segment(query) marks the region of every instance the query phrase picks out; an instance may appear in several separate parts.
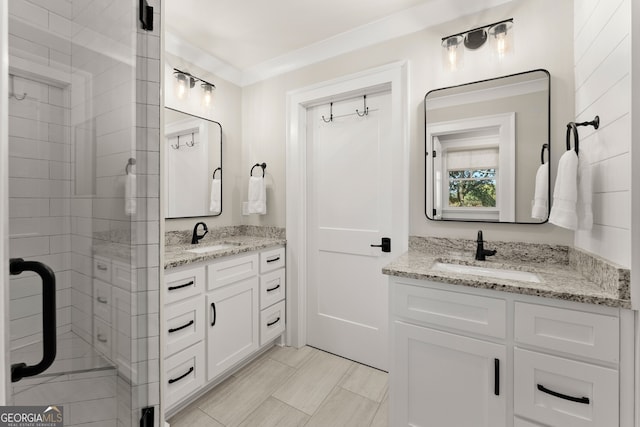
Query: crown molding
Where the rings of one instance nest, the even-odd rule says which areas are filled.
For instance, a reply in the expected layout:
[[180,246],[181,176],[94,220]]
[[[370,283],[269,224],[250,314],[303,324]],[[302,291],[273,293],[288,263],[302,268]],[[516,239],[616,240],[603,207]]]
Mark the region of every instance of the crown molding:
[[305,47],[241,70],[234,67],[169,32],[165,32],[165,47],[168,52],[233,83],[243,87],[350,52],[406,35],[452,20],[513,1],[514,0],[434,0],[390,15],[379,20],[353,29]]

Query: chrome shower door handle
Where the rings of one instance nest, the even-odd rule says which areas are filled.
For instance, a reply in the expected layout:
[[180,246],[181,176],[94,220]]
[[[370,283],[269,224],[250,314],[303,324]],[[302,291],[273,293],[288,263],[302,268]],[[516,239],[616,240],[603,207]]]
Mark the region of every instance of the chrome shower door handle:
[[54,362],[56,355],[56,290],[55,275],[51,268],[42,263],[34,261],[25,261],[20,258],[10,259],[10,275],[18,275],[26,271],[32,271],[39,275],[42,280],[42,304],[43,310],[42,314],[43,330],[43,356],[40,362],[35,365],[28,365],[24,363],[19,363],[11,365],[11,381],[16,382],[25,377],[37,375],[45,371]]

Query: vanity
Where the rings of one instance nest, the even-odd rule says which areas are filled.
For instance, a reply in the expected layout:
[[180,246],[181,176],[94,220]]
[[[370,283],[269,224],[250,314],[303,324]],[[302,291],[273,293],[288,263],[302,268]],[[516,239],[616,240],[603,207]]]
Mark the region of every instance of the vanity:
[[498,255],[486,261],[474,261],[475,241],[411,237],[409,251],[382,271],[390,277],[391,364],[390,369],[390,426],[446,426],[500,427],[633,426],[634,412],[633,313],[630,309],[629,272],[578,250],[560,246],[496,242],[488,245],[498,250]]
[[220,382],[282,338],[285,328],[285,241],[283,236],[260,236],[248,234],[245,230],[233,230],[225,235],[208,236],[196,245],[188,243],[188,237],[167,239],[165,260],[164,319],[162,326],[165,346],[164,361],[167,414],[174,413],[186,404]]

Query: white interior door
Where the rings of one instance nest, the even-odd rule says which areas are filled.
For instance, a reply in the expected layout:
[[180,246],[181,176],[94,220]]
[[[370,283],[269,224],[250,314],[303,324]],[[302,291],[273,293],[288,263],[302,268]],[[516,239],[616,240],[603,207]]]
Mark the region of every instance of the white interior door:
[[[399,254],[393,245],[402,238],[394,228],[393,191],[403,191],[393,186],[393,174],[403,173],[392,168],[393,146],[391,135],[391,94],[387,92],[367,96],[368,115],[360,116],[364,111],[363,97],[333,103],[333,120],[327,123],[332,113],[328,104],[308,109],[307,146],[308,259],[307,280],[307,344],[386,371],[388,364],[388,278],[381,273],[382,267]],[[380,244],[382,237],[390,237],[392,252],[386,253],[371,244]]]

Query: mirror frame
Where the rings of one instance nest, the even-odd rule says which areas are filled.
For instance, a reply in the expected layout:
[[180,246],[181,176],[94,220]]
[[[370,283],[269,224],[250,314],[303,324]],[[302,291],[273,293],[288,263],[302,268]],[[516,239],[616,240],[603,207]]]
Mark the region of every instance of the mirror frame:
[[[549,166],[547,197],[548,201],[547,216],[544,221],[536,222],[500,221],[496,221],[481,219],[450,219],[446,218],[438,219],[433,219],[428,211],[428,172],[433,173],[433,166],[429,167],[429,162],[432,158],[429,153],[427,135],[427,98],[431,93],[444,90],[469,86],[475,84],[488,82],[506,78],[519,76],[536,72],[542,72],[546,74],[548,83],[547,92],[547,149],[547,160],[551,165],[551,150],[552,146],[551,139],[551,76],[548,70],[544,69],[533,69],[526,71],[502,76],[481,80],[430,90],[425,96],[423,101],[424,117],[424,150],[425,154],[424,173],[424,212],[427,219],[433,221],[482,223],[503,224],[514,224],[537,225],[546,224],[549,220],[549,215],[551,208],[551,169]],[[541,148],[542,152],[541,156],[544,156],[544,148]],[[533,180],[536,180],[534,175]]]
[[[164,106],[165,109],[171,110],[175,112],[181,113],[189,116],[209,122],[217,124],[219,128],[220,142],[220,169],[221,191],[220,190],[221,196],[220,212],[214,215],[200,215],[176,217],[168,217],[165,212],[164,220],[171,219],[198,218],[216,217],[221,216],[224,208],[223,198],[224,192],[224,182],[223,177],[224,173],[223,162],[223,135],[222,126],[220,122],[200,116],[189,113],[172,107]],[[165,131],[163,128],[163,140],[166,144]],[[166,126],[166,122],[164,125]]]

